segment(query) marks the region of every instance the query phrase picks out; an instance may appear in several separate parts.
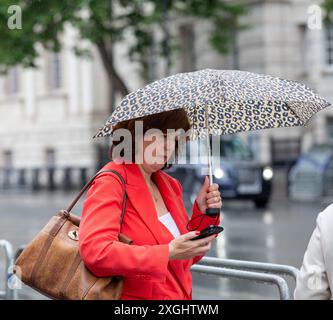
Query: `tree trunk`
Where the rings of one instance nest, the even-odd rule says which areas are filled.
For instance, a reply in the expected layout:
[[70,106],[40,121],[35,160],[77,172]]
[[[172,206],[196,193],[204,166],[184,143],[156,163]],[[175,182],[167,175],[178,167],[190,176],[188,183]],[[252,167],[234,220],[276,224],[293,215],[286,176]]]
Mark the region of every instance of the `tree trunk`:
[[109,87],[111,91],[110,94],[109,109],[110,115],[113,111],[115,104],[116,93],[120,93],[123,96],[128,95],[129,91],[124,81],[117,72],[114,67],[114,62],[113,47],[112,42],[108,39],[103,39],[97,42],[97,47],[108,76],[109,82]]

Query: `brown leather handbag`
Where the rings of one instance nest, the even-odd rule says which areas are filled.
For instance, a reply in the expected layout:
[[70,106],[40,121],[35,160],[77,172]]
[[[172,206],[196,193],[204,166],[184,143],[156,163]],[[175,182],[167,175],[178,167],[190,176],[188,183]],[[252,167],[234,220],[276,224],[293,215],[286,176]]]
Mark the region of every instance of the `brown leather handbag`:
[[[125,210],[126,198],[125,182],[122,176],[114,170],[109,169],[98,172],[89,180],[69,206],[67,210],[60,210],[58,214],[52,217],[44,227],[23,250],[16,259],[13,271],[24,283],[52,299],[75,300],[118,300],[121,296],[124,280],[123,276],[97,277],[92,274],[86,267],[80,256],[79,250],[78,233],[80,221],[80,217],[70,213],[72,209],[84,192],[90,185],[98,174],[111,171],[116,174],[121,179],[123,187],[123,197],[121,219],[122,224]],[[119,233],[118,238],[122,243],[132,244],[133,241],[121,233]]]

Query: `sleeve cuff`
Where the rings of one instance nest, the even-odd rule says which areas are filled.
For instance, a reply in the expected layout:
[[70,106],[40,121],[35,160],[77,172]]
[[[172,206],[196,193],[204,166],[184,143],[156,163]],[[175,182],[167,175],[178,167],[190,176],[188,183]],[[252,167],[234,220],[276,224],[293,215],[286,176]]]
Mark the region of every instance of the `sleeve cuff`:
[[166,276],[168,271],[169,257],[169,244],[163,244],[161,245],[155,245],[156,253],[157,254],[151,257],[157,261],[157,266],[156,271],[152,272],[157,275],[150,279],[155,282],[162,283],[166,282]]
[[196,199],[194,202],[193,209],[193,213],[196,214],[203,214],[200,210],[198,206]]

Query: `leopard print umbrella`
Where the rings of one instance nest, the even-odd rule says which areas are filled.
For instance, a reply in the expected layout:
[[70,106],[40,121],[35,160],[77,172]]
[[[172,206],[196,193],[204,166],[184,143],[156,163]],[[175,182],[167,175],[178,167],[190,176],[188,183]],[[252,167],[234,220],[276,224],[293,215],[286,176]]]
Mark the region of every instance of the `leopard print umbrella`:
[[[329,103],[303,84],[298,82],[270,76],[243,71],[233,70],[204,69],[199,71],[176,74],[156,81],[125,96],[102,128],[96,132],[93,138],[111,135],[113,125],[122,121],[179,108],[185,108],[191,125],[190,139],[202,138],[210,134],[220,135],[252,130],[282,127],[301,126],[305,125],[314,114],[330,105]],[[206,125],[206,116],[207,115],[208,129]]]

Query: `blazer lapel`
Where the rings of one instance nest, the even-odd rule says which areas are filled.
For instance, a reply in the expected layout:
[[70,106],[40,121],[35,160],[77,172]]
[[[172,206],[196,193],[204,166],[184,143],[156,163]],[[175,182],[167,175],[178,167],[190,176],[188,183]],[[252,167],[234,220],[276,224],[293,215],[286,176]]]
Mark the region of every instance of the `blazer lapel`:
[[[158,216],[152,196],[141,171],[136,163],[125,163],[124,166],[126,174],[126,190],[128,198],[142,219],[142,220],[150,231],[158,244],[165,244],[175,239],[168,229],[159,221]],[[184,216],[183,208],[178,204],[181,200],[171,186],[165,173],[160,170],[152,174],[152,178],[155,182],[162,196],[166,206],[173,218],[181,234],[187,233],[186,222]],[[168,262],[174,274],[177,278],[179,283],[187,295],[190,294],[191,288],[186,287],[183,280],[184,278],[184,271],[191,262],[191,260],[182,261],[182,263],[178,260],[172,260]]]

